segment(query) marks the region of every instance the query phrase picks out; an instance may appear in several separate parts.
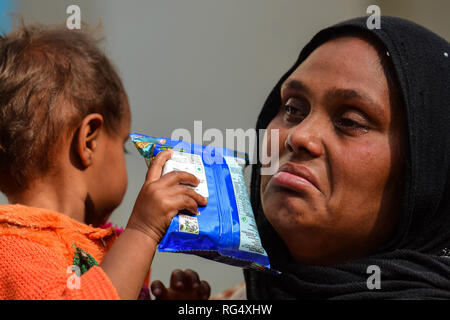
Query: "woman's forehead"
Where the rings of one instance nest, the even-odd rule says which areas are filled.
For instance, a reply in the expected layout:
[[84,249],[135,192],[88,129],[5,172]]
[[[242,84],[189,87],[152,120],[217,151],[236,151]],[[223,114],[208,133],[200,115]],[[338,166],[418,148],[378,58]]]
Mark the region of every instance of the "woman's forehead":
[[325,93],[331,90],[340,93],[340,97],[349,97],[352,95],[356,98],[364,97],[374,103],[382,104],[382,100],[389,99],[389,90],[387,80],[382,67],[380,61],[377,51],[371,44],[366,41],[356,37],[342,37],[326,42],[311,53],[293,72],[283,83],[281,87],[281,91],[288,90],[293,90],[302,91],[309,94],[319,91]]
[[359,79],[365,77],[372,77],[372,81],[376,81],[376,77],[383,77],[383,71],[378,53],[374,46],[365,40],[355,37],[341,37],[326,42],[315,49],[293,72],[288,79],[299,75],[306,72],[310,73],[314,72],[321,76],[327,76],[324,80],[332,76],[340,76],[344,78],[348,81],[352,78]]
[[357,58],[358,60],[365,59],[377,59],[380,48],[376,46],[374,41],[366,37],[357,35],[353,36],[344,35],[334,38],[324,42],[313,50],[306,60],[312,56],[319,56],[324,59],[331,60],[340,55],[345,55],[348,59],[353,58]]

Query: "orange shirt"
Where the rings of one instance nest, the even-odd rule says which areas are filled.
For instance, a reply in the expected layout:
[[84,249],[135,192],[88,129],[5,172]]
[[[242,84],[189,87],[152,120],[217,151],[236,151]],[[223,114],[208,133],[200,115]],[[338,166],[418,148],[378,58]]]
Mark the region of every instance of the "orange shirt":
[[[63,214],[47,210],[19,205],[0,205],[0,299],[119,299],[117,292],[110,280],[99,266],[107,251],[117,237],[112,228],[106,229],[94,228],[76,221]],[[77,277],[73,270],[82,275]]]

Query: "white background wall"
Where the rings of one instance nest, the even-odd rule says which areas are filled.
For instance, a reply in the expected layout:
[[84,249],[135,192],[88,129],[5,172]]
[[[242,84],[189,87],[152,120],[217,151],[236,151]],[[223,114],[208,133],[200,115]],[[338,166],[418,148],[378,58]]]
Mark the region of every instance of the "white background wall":
[[[92,0],[77,1],[44,0],[21,0],[16,2],[16,12],[24,17],[26,23],[38,22],[47,24],[64,23],[67,17],[66,6],[77,3],[82,9],[82,19],[92,25],[96,25],[101,17],[106,40],[103,45],[107,54],[116,65],[129,95],[133,118],[131,130],[156,136],[170,136],[175,128],[185,128],[193,132],[193,120],[202,120],[204,129],[253,128],[258,114],[268,94],[279,78],[295,61],[300,50],[313,35],[322,28],[349,18],[366,15],[366,9],[369,4],[380,4],[382,14],[402,16],[424,24],[448,39],[450,30],[449,20],[446,15],[449,11],[449,1],[387,1],[330,0],[326,1],[264,0]],[[213,295],[244,280],[241,269],[213,262],[193,256],[179,254],[157,253],[153,265],[153,278],[168,282],[171,271],[176,268],[197,270],[201,277],[211,283]],[[129,185],[124,201],[111,217],[112,221],[120,226],[125,226],[146,172],[146,165],[130,143],[127,148],[132,152],[127,157]],[[7,203],[6,199],[2,196],[0,203]]]

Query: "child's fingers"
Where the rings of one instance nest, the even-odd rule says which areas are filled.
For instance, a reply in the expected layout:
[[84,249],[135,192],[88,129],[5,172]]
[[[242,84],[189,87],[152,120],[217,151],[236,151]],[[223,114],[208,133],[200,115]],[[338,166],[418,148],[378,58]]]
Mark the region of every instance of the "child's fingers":
[[195,200],[198,204],[202,206],[206,206],[208,202],[207,198],[203,197],[190,187],[182,185],[181,185],[174,187],[173,192],[174,196],[176,194],[183,194],[190,197]]
[[188,269],[186,270],[185,271],[186,285],[189,289],[193,289],[195,290],[200,289],[200,280],[198,275],[195,271]]
[[164,284],[161,281],[157,280],[155,281],[153,281],[151,285],[151,291],[153,295],[154,295],[156,299],[165,299],[168,293],[168,291]]
[[181,270],[177,269],[172,272],[170,282],[170,287],[171,289],[180,290],[184,290],[185,286],[185,281],[184,272]]
[[194,186],[197,186],[200,182],[196,176],[187,172],[181,171],[173,171],[167,174],[166,174],[160,179],[160,183],[165,185],[167,186],[171,186],[177,184],[182,184]]
[[180,194],[173,197],[174,205],[175,207],[178,211],[187,210],[195,214],[198,212],[198,205],[196,201],[192,198],[189,196],[182,194]]
[[146,181],[151,182],[153,182],[157,180],[161,177],[162,171],[164,165],[171,157],[174,151],[170,150],[165,150],[161,152],[152,160],[146,176]]
[[205,281],[201,281],[200,285],[201,287],[201,299],[203,299],[207,300],[210,296],[211,290],[210,285]]

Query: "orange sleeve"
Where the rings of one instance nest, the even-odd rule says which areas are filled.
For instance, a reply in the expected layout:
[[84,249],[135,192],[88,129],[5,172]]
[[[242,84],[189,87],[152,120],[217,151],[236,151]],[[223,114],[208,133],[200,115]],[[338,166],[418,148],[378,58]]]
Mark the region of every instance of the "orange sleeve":
[[0,236],[0,299],[13,300],[37,300],[84,299],[88,300],[107,299],[119,299],[117,292],[110,280],[100,267],[95,266],[79,278],[78,286],[70,285],[70,280],[75,274],[66,272],[71,266],[66,264],[63,258],[47,247],[32,241],[15,236]]

